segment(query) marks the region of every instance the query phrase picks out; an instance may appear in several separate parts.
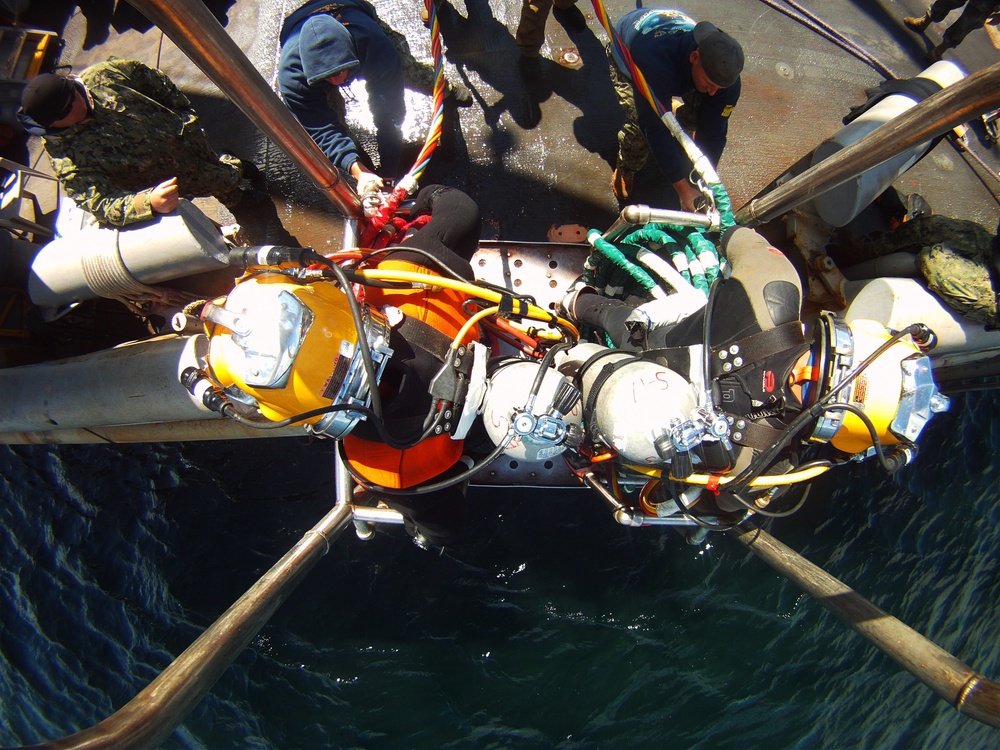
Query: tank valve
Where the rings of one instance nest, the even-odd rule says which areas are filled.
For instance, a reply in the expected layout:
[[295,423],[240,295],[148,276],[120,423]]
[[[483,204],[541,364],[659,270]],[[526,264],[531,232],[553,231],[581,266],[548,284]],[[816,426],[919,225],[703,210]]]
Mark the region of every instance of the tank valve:
[[915,330],[911,333],[911,337],[915,345],[919,348],[921,352],[926,353],[935,348],[938,342],[938,338],[932,329],[924,324],[915,324]]
[[205,407],[220,414],[224,414],[224,408],[228,405],[228,401],[216,390],[214,385],[201,371],[193,367],[188,367],[180,375],[180,382],[194,397],[202,402]]

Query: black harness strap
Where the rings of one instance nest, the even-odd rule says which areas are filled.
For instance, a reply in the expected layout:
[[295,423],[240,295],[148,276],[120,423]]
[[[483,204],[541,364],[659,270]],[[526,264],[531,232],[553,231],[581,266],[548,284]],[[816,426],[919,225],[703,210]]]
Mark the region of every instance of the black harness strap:
[[498,305],[499,309],[499,315],[504,318],[510,318],[513,316],[525,316],[528,312],[528,304],[522,299],[509,294],[503,294]]
[[[784,433],[784,430],[774,428],[766,424],[737,418],[737,423],[733,426],[730,438],[733,443],[748,447],[758,452],[768,449],[779,440]],[[738,425],[745,421],[743,427]]]
[[712,349],[712,379],[734,373],[743,368],[777,354],[800,346],[805,343],[805,338],[799,321],[791,321],[766,331],[762,331],[736,342]]
[[[607,363],[600,371],[591,387],[584,409],[585,420],[589,421],[596,399],[601,387],[611,374],[618,369],[618,363]],[[584,374],[593,366],[601,360],[613,355],[623,354],[618,350],[608,349],[599,352],[587,359],[579,368],[573,376],[574,381],[582,388]],[[621,360],[622,364],[634,361],[632,357],[626,357]]]
[[[450,347],[452,343],[452,338],[426,323],[404,314],[402,322],[395,327],[407,342],[428,352],[441,363],[448,361]],[[472,365],[472,357],[461,358],[461,365],[455,365],[456,371],[461,372],[467,376],[471,373]]]

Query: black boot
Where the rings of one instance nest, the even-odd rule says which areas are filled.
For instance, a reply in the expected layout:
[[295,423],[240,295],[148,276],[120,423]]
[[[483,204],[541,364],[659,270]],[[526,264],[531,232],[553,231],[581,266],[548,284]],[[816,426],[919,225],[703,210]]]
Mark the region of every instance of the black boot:
[[918,17],[906,17],[902,20],[906,26],[918,32],[923,33],[928,27],[932,21],[929,10],[924,16]]

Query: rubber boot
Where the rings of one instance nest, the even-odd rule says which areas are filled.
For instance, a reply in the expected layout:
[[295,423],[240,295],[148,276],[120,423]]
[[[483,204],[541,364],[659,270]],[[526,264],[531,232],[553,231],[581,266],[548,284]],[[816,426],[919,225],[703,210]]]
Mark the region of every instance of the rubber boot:
[[906,17],[902,20],[906,26],[918,32],[923,33],[931,23],[931,18],[929,10],[923,17]]

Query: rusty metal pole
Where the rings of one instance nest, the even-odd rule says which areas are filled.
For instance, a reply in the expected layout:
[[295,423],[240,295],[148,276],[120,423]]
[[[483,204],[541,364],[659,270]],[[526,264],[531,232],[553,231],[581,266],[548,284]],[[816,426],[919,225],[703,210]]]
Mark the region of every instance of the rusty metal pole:
[[735,214],[737,224],[752,226],[764,223],[914,147],[927,142],[984,113],[1000,107],[1000,62],[939,91],[855,142],[760,198],[753,199]]
[[127,704],[97,725],[63,738],[32,746],[49,750],[88,750],[156,747],[166,740],[312,568],[329,551],[331,542],[341,533],[351,519],[353,510],[351,504],[339,502],[315,526],[165,670]]
[[259,127],[346,217],[356,218],[361,216],[360,198],[295,119],[239,47],[230,37],[201,0],[127,0],[165,33],[228,97],[245,115]]
[[727,533],[746,546],[775,570],[792,582],[887,655],[962,714],[994,727],[1000,727],[1000,685],[980,674],[916,631],[884,611],[839,580],[759,528],[748,526],[731,529]]

